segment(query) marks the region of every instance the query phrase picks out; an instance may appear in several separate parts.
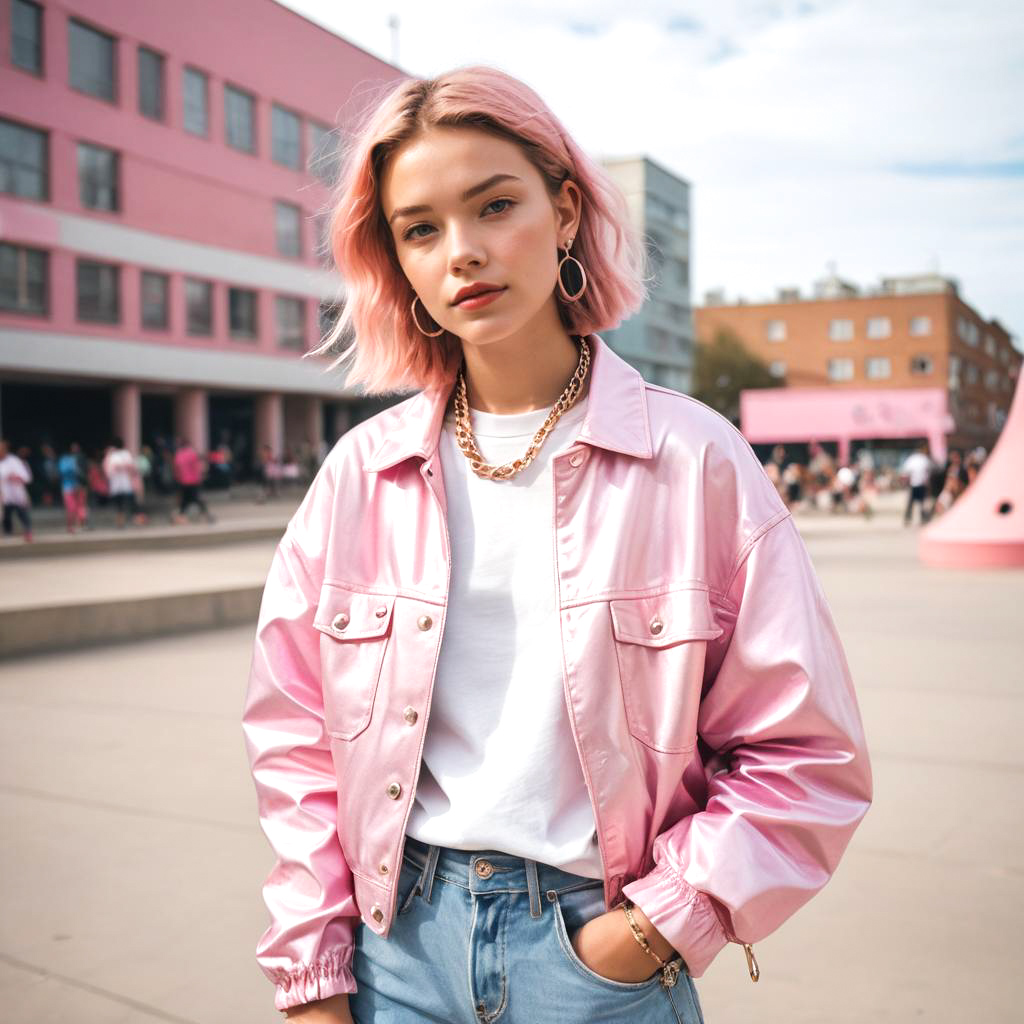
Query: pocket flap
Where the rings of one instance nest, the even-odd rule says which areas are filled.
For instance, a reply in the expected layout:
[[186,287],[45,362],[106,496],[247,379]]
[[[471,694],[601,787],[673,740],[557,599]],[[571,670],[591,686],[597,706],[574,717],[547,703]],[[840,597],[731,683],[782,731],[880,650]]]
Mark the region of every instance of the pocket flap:
[[681,641],[714,639],[723,633],[723,629],[716,624],[707,589],[690,587],[652,596],[613,599],[609,601],[614,635],[617,640],[654,647],[664,647]]
[[394,595],[352,591],[333,584],[323,584],[313,624],[318,629],[328,635],[341,640],[358,640],[379,637],[387,633],[391,620],[395,599]]

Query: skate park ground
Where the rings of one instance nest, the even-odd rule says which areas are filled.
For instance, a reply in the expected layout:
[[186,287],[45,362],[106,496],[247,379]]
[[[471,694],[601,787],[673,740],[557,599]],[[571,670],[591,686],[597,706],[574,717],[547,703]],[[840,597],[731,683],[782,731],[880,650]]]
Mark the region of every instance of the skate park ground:
[[[5,823],[0,842],[0,992],[6,1021],[89,1024],[162,1021],[232,1024],[279,1021],[271,986],[256,966],[253,949],[268,920],[259,889],[274,859],[259,827],[239,722],[259,596],[275,543],[295,503],[239,501],[213,507],[218,523],[175,528],[191,536],[126,529],[111,550],[99,528],[84,547],[8,556],[18,539],[0,547],[0,636],[7,656],[0,666],[0,803]],[[876,798],[829,884],[777,931],[754,946],[762,978],[752,984],[741,947],[728,945],[697,984],[707,1024],[860,1024],[864,1021],[1018,1021],[1016,925],[1024,902],[1024,839],[1021,822],[1024,571],[938,571],[916,560],[917,527],[902,527],[900,495],[885,496],[874,519],[803,513],[796,517],[828,596],[850,661],[872,756]],[[132,620],[144,638],[117,638],[116,625],[133,605],[147,609]]]

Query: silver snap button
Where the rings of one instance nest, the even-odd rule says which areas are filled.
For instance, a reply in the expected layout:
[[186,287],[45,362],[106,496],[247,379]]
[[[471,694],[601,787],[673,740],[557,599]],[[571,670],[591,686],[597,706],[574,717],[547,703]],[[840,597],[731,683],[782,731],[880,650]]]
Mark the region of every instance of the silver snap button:
[[389,868],[386,863],[381,863],[379,866],[379,872],[382,874],[389,874]]
[[407,706],[404,710],[403,715],[406,722],[411,725],[417,721],[418,717],[417,711],[412,706]]
[[652,634],[657,635],[663,631],[663,622],[657,617],[653,617],[650,622],[650,630]]
[[342,612],[335,616],[332,622],[333,629],[342,630],[349,624],[349,617],[347,613]]
[[383,918],[383,912],[379,905],[374,904],[371,910],[371,915],[376,922],[381,922]]
[[375,609],[375,613],[376,617],[380,618],[386,616],[388,610],[386,605],[380,605]]
[[387,788],[387,794],[391,799],[396,799],[401,795],[402,789],[401,785],[396,782],[392,782]]
[[475,870],[478,876],[485,879],[490,877],[494,871],[493,865],[488,860],[478,860],[475,865]]
[[418,627],[421,631],[425,631],[431,628],[433,621],[429,615],[423,615],[418,618],[417,623]]
[[586,457],[584,453],[578,452],[570,456],[569,463],[574,467],[578,467],[584,462]]

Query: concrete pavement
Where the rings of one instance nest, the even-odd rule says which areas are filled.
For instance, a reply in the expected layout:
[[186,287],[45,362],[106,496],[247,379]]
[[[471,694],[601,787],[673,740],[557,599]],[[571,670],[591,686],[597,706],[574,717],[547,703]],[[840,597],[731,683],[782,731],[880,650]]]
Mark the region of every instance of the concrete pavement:
[[[223,1023],[277,1021],[270,985],[257,970],[252,950],[268,919],[258,891],[273,859],[258,824],[239,722],[255,619],[245,626],[9,661],[0,668],[0,805],[7,825],[0,840],[0,866],[6,883],[0,901],[0,997],[8,1020],[86,1024],[163,1021]],[[1016,925],[1024,899],[1024,836],[1021,831],[1024,711],[1020,609],[1024,601],[1024,573],[1000,571],[959,572],[923,568],[915,558],[917,530],[904,530],[894,514],[870,521],[824,516],[798,517],[845,642],[868,733],[875,775],[876,799],[831,883],[773,935],[756,945],[762,980],[751,984],[740,947],[728,946],[697,984],[708,1024],[863,1024],[864,1020],[1007,1023],[1018,1020]],[[261,551],[241,544],[218,553],[218,572],[265,573],[274,542]]]

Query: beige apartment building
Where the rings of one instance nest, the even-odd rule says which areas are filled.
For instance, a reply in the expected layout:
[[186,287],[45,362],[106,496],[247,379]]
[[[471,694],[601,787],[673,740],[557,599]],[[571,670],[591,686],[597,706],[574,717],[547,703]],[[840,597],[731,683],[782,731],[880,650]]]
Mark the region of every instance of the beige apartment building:
[[992,446],[1005,421],[1023,357],[1009,333],[996,319],[986,319],[961,297],[955,280],[935,274],[884,278],[879,286],[863,290],[833,275],[816,283],[811,296],[802,296],[797,289],[779,289],[775,302],[725,302],[722,293],[706,292],[705,305],[695,311],[697,344],[708,344],[721,328],[730,328],[787,388],[873,391],[924,388],[944,391],[949,418],[946,442],[951,447]]

